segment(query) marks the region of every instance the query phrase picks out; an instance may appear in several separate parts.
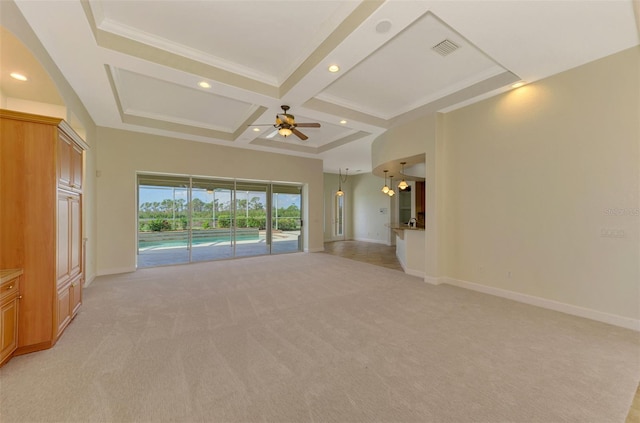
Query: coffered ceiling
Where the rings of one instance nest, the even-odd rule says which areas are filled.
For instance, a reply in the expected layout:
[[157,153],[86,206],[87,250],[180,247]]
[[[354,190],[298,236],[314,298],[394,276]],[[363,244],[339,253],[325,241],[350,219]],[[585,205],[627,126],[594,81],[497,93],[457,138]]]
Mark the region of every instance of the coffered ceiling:
[[[484,1],[354,0],[114,1],[43,1],[16,1],[18,8],[88,110],[97,125],[172,136],[190,140],[324,159],[325,172],[337,172],[340,167],[362,172],[371,170],[370,143],[387,129],[432,112],[450,110],[508,89],[519,79],[529,83],[639,44],[632,0],[558,1]],[[36,96],[27,84],[20,85],[8,81],[5,74],[31,65],[17,62],[18,53],[7,53],[12,37],[2,31],[2,73],[0,89],[6,97]],[[297,122],[319,122],[320,128],[298,128],[309,140],[274,135],[272,126],[283,105],[288,105]],[[327,70],[334,63],[341,69],[334,74]],[[40,101],[56,103],[50,93]],[[32,85],[40,76],[30,75]]]

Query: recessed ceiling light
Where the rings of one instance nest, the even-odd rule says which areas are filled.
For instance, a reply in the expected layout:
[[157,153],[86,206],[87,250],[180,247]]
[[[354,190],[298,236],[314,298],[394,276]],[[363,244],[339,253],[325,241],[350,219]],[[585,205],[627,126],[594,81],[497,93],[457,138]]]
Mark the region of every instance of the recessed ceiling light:
[[392,25],[391,21],[387,19],[378,22],[375,28],[376,32],[381,34],[389,31]]
[[330,65],[328,68],[329,72],[335,73],[339,71],[340,70],[339,66],[334,64],[335,65]]
[[202,81],[197,84],[202,88],[211,88],[211,86],[208,82],[204,81]]
[[10,74],[11,77],[17,80],[22,81],[27,81],[28,78],[24,75],[16,72],[14,72]]
[[521,87],[525,85],[525,82],[524,81],[521,81],[514,83],[511,87],[515,89],[516,88],[517,88]]
[[260,132],[260,129],[258,128],[253,128],[253,131],[256,132]]
[[341,124],[346,124],[347,122],[347,121],[343,119],[343,120],[340,121]]

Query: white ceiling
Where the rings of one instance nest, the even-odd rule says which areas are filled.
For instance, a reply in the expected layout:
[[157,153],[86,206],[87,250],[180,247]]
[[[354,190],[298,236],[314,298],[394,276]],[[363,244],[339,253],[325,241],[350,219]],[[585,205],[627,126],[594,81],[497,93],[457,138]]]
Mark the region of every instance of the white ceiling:
[[[372,140],[387,129],[423,114],[439,110],[450,110],[508,89],[512,83],[521,79],[529,83],[639,44],[632,0],[503,1],[315,0],[104,1],[51,0],[47,1],[16,1],[20,10],[88,110],[97,125],[179,137],[185,139],[323,159],[325,171],[337,173],[339,168],[349,168],[351,174],[371,170],[370,147]],[[283,104],[289,105],[298,122],[320,122],[322,128],[299,128],[310,138],[303,142],[294,136],[266,138],[272,128],[262,125],[257,133],[248,125],[273,123]],[[10,36],[3,32],[1,89],[5,96],[34,98],[33,90],[7,80],[5,73],[31,65],[17,61],[18,54],[6,54]],[[460,48],[443,57],[431,48],[446,39]],[[342,70],[334,74],[327,71],[329,64],[338,64]],[[198,87],[200,81],[209,82],[211,89]],[[40,101],[53,102],[50,92]]]

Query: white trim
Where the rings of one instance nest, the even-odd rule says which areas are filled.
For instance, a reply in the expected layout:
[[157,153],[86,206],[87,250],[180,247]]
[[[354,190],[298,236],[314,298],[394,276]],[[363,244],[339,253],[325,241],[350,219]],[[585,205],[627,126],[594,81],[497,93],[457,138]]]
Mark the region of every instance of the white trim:
[[84,287],[88,287],[95,279],[96,278],[96,274],[93,274],[89,276],[85,276],[85,280]]
[[432,276],[424,275],[424,281],[432,285],[439,285],[446,282],[445,281],[444,278],[440,277],[436,277]]
[[418,277],[423,279],[426,281],[427,276],[426,275],[424,271],[416,270],[407,267],[406,263],[405,263],[397,253],[397,250],[396,252],[396,257],[402,268],[404,272],[405,273],[409,275]]
[[425,279],[425,273],[421,271],[411,269],[407,269],[405,268],[404,270],[406,274],[413,276],[418,277],[422,279]]
[[455,286],[500,297],[531,305],[597,321],[640,332],[640,320],[624,317],[586,308],[539,297],[529,295],[480,284],[447,277],[441,278],[444,283]]
[[137,269],[134,267],[123,267],[121,268],[115,268],[99,270],[96,275],[97,276],[113,275],[114,274],[128,273],[135,272]]

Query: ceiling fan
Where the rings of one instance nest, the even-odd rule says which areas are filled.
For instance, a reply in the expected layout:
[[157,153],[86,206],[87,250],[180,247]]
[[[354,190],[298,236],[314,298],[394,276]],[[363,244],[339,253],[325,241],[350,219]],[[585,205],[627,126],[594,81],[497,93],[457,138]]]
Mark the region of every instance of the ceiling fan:
[[281,105],[283,113],[277,114],[275,124],[251,125],[249,126],[265,126],[267,125],[272,126],[277,129],[265,137],[268,138],[273,138],[277,133],[286,138],[289,135],[293,134],[302,140],[306,140],[309,138],[297,129],[299,127],[310,127],[317,128],[321,126],[320,123],[296,123],[293,115],[286,112],[291,108],[287,105]]

